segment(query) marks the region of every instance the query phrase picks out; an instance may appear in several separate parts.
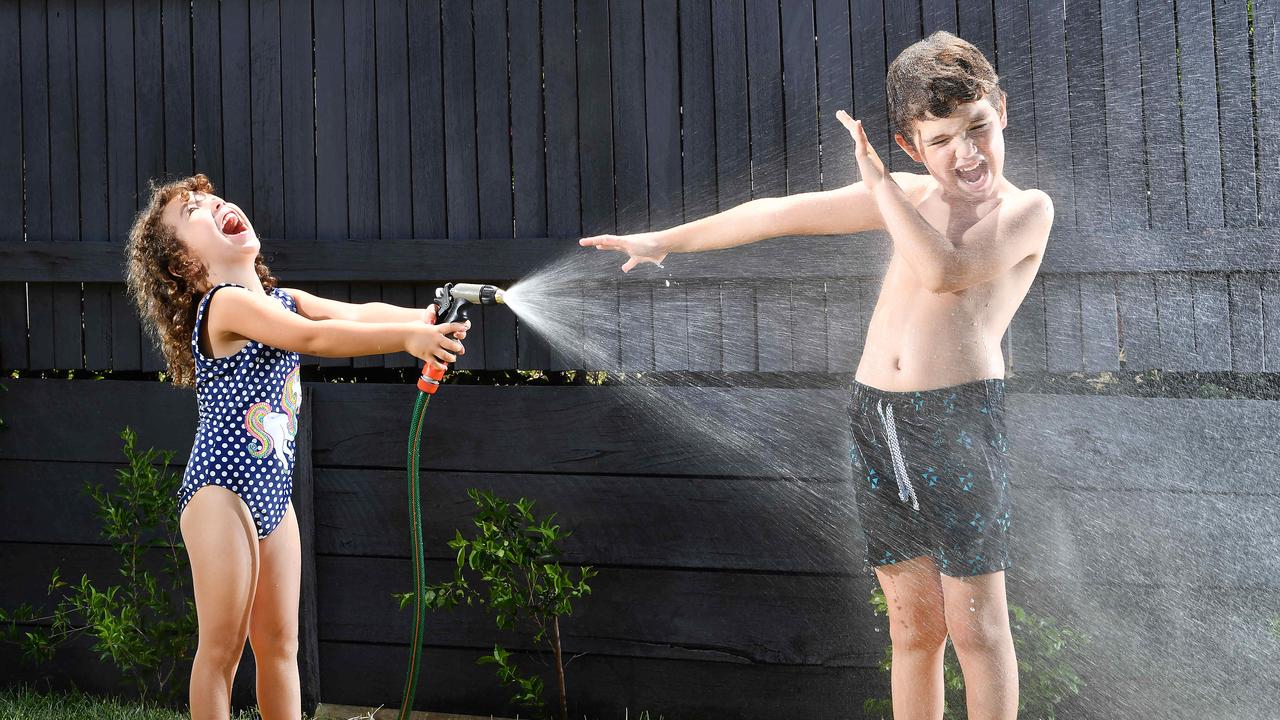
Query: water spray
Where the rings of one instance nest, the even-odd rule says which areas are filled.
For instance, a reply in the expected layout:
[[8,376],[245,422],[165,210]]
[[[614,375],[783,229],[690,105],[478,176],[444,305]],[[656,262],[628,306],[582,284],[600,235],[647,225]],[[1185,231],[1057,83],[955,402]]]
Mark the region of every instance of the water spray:
[[[411,712],[420,665],[424,628],[425,569],[419,477],[419,461],[424,415],[431,395],[436,392],[447,370],[425,363],[417,384],[419,391],[411,419],[408,447],[407,470],[414,577],[414,628],[410,660],[398,720],[408,720]],[[467,322],[470,306],[505,304],[505,291],[493,285],[461,283],[447,283],[435,291],[436,318],[438,324]]]

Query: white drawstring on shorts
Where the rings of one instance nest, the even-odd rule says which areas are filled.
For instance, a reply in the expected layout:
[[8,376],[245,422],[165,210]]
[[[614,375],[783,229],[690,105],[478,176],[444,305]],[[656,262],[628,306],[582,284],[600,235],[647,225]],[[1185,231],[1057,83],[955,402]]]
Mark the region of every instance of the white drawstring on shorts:
[[896,426],[894,422],[892,403],[885,406],[878,399],[877,404],[877,411],[884,425],[893,463],[895,477],[898,485],[900,498],[904,502],[910,499],[914,510],[919,510],[918,498],[910,479],[900,447]]

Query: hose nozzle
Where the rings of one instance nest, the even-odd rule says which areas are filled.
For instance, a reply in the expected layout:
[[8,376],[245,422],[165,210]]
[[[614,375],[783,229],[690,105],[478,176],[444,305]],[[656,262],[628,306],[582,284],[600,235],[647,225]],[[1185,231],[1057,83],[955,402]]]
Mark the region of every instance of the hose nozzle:
[[476,304],[492,305],[497,304],[505,304],[505,291],[493,285],[468,283],[458,283],[444,286],[437,291],[441,296],[445,290],[454,298]]

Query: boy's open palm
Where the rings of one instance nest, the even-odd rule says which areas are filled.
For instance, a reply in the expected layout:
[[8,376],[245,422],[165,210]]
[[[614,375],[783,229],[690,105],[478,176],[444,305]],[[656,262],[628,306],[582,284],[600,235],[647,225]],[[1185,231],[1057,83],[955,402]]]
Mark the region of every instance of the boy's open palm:
[[862,121],[853,119],[843,110],[838,110],[836,114],[837,118],[847,129],[855,142],[855,155],[861,173],[862,181],[873,191],[884,179],[886,175],[884,166],[875,149],[870,143],[864,129]]
[[621,268],[623,272],[627,272],[643,262],[650,262],[660,266],[668,253],[657,240],[656,233],[638,233],[627,235],[601,235],[579,239],[582,247],[594,247],[601,250],[615,250],[627,253],[630,258]]

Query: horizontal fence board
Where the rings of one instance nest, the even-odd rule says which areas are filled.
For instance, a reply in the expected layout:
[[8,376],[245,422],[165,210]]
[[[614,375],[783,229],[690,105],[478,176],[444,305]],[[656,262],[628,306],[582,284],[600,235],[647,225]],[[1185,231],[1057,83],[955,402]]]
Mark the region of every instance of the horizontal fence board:
[[[706,663],[738,663],[873,668],[881,656],[884,638],[868,602],[874,580],[869,576],[842,578],[601,567],[589,582],[591,594],[574,602],[574,613],[560,622],[563,651],[570,656],[582,653],[634,657],[696,660]],[[319,636],[324,641],[406,644],[414,629],[411,609],[401,610],[393,594],[412,591],[413,571],[409,559],[317,557],[320,596],[327,599],[319,616]],[[467,607],[431,614],[431,645],[479,648],[496,641],[511,650],[534,650],[529,638],[497,632],[487,609]],[[448,561],[426,562],[428,584],[452,579],[455,563]],[[698,622],[688,622],[691,609],[698,608]]]
[[[859,714],[865,698],[889,696],[887,675],[877,669],[798,667],[627,658],[588,654],[573,661],[566,672],[571,714],[610,718],[648,711],[653,717],[688,718],[713,717],[725,720],[742,720],[773,717],[802,717],[814,720],[849,720],[850,709]],[[419,685],[414,708],[515,717],[520,710],[508,704],[509,693],[501,687],[490,666],[476,666],[476,657],[492,653],[492,648],[458,649],[427,646],[422,661],[430,680]],[[322,681],[326,702],[378,706],[401,693],[403,680],[399,671],[407,659],[407,648],[394,646],[328,642],[321,644]],[[523,667],[537,668],[536,660],[515,658]],[[548,687],[554,688],[554,678],[547,676]]]
[[[862,545],[850,485],[721,478],[686,478],[679,480],[650,477],[424,471],[421,477],[421,493],[429,507],[423,523],[429,558],[452,559],[447,543],[457,528],[469,532],[474,505],[465,492],[476,487],[512,500],[522,496],[536,500],[538,514],[556,513],[560,521],[575,531],[564,543],[565,561],[576,564],[602,563],[627,566],[845,574],[857,573],[862,567]],[[320,467],[316,474],[316,522],[327,531],[320,537],[317,552],[336,555],[406,557],[409,515],[402,471]],[[15,472],[36,473],[47,465],[12,466]]]

